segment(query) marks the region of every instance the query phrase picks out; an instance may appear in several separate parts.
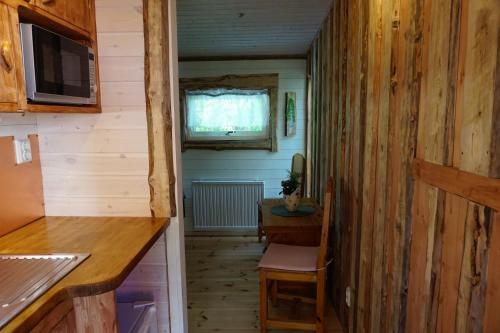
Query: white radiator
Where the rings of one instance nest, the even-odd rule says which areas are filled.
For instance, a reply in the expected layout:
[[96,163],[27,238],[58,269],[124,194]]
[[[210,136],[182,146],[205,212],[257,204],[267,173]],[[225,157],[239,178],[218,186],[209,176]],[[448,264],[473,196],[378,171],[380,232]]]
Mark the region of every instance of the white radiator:
[[257,228],[258,224],[258,208],[257,203],[263,199],[264,187],[264,182],[260,181],[192,181],[193,201],[193,219],[195,229],[223,229],[246,228]]

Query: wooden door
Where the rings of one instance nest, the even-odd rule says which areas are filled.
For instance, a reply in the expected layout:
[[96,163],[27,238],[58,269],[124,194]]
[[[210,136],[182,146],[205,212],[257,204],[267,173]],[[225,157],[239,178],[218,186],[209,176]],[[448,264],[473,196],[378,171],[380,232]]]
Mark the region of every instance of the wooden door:
[[11,112],[17,110],[18,96],[18,86],[16,68],[16,60],[13,29],[14,28],[15,10],[1,3],[0,4],[0,112]]
[[90,13],[89,0],[35,0],[35,5],[56,16],[89,32],[90,28]]

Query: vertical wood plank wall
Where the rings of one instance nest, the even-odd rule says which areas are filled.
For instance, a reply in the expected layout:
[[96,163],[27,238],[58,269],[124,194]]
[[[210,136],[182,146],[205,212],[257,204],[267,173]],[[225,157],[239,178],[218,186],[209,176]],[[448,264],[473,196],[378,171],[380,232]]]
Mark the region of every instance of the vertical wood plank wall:
[[[500,51],[500,3],[495,0],[390,0],[339,0],[333,2],[332,8],[310,50],[308,69],[309,78],[307,152],[310,171],[308,178],[309,191],[320,201],[327,177],[332,174],[336,180],[332,241],[334,260],[331,270],[331,296],[344,327],[350,332],[432,332],[499,331],[500,322],[493,313],[500,299],[498,288],[500,254],[498,212],[414,179],[411,172],[411,161],[415,158],[498,179],[500,154]],[[346,304],[346,290],[351,289],[351,305]]]

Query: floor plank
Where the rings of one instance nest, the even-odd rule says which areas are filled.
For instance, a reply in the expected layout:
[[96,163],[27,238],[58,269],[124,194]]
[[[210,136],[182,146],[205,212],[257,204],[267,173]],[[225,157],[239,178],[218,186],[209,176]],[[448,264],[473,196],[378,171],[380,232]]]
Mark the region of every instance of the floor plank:
[[[207,333],[211,332],[230,333],[259,333],[259,290],[257,265],[262,255],[263,246],[257,242],[257,238],[252,236],[188,236],[186,240],[186,251],[189,323],[189,333]],[[281,300],[276,308],[271,307],[270,311],[271,315],[281,318],[314,318],[314,307],[306,304],[295,304]],[[341,333],[342,329],[333,309],[329,307],[327,319],[327,333]],[[269,330],[273,333],[288,333],[284,330]]]

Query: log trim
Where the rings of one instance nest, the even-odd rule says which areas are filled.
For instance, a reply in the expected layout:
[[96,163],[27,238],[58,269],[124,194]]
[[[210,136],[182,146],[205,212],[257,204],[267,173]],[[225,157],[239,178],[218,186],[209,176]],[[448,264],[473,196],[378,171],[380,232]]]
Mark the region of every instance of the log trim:
[[[216,77],[184,78],[180,78],[180,100],[181,122],[182,151],[189,149],[235,150],[269,150],[272,152],[278,152],[277,130],[278,98],[279,75],[275,73],[270,74],[240,75],[229,75]],[[211,89],[216,88],[239,89],[267,89],[269,92],[270,104],[269,135],[266,139],[249,141],[245,140],[217,141],[188,141],[186,135],[187,131],[186,110],[186,90]]]
[[171,100],[169,74],[169,46],[168,27],[165,23],[168,19],[168,3],[164,0],[144,0],[143,5],[144,10],[143,17],[144,21],[145,63],[146,112],[148,128],[149,170],[150,204],[152,217],[176,217],[175,186],[175,179],[173,159],[173,151],[171,105]]
[[500,211],[500,200],[498,199],[500,195],[500,179],[486,177],[467,172],[455,168],[435,164],[419,159],[415,159],[412,164],[412,173],[414,178],[432,186],[437,187],[445,191],[459,196],[468,200],[494,209]]

